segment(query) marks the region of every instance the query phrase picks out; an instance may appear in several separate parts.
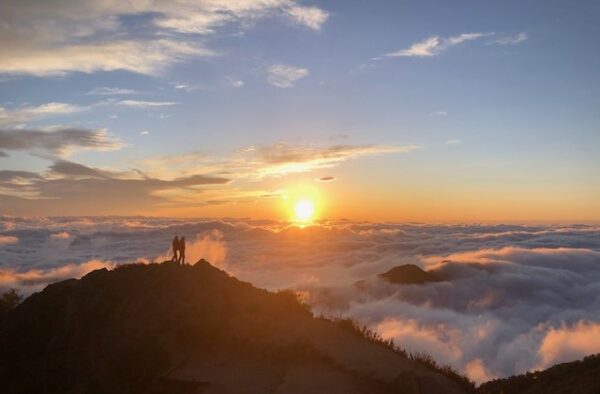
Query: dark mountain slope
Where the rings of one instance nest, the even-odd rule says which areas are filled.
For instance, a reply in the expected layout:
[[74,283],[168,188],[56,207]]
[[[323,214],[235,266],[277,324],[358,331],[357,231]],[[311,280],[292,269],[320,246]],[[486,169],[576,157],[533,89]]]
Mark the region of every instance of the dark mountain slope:
[[172,263],[125,266],[112,271],[97,270],[78,280],[69,280],[50,285],[40,293],[32,295],[7,316],[0,328],[0,385],[3,393],[343,393],[460,393],[470,390],[467,386],[369,339],[328,320],[316,318],[288,292],[270,293],[239,281],[203,261],[193,266],[180,266]]
[[545,370],[491,381],[481,385],[479,391],[486,394],[564,394],[574,393],[583,394],[595,394],[600,393],[600,354],[586,357],[583,360],[560,364],[551,367]]

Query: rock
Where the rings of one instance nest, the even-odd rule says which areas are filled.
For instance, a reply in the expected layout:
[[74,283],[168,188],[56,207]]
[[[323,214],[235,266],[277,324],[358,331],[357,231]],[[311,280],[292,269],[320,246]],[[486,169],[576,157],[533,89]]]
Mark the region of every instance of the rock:
[[412,264],[406,264],[395,267],[384,273],[379,275],[381,277],[387,281],[394,284],[422,284],[430,282],[435,282],[440,280],[435,274],[423,270],[417,266]]

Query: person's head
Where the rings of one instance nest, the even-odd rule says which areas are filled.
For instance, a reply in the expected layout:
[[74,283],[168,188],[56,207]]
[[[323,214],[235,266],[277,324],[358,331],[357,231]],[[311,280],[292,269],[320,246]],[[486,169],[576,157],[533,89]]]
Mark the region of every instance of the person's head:
[[176,237],[175,235],[174,240],[177,241],[178,239],[177,235]]

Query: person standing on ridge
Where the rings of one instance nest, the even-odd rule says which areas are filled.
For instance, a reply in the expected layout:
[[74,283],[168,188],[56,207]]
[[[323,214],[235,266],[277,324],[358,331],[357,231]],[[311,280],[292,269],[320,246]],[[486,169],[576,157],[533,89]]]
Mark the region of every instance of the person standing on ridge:
[[173,261],[178,262],[180,257],[178,257],[178,253],[180,242],[177,236],[175,236],[172,242],[173,256],[171,261]]
[[178,260],[182,265],[185,264],[185,236],[183,236],[179,241],[179,260]]

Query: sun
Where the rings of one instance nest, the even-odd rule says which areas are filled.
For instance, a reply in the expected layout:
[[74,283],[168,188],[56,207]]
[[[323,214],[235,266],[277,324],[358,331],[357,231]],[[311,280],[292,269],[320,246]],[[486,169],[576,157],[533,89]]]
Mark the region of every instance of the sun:
[[296,220],[303,222],[309,222],[313,218],[315,211],[315,206],[312,200],[306,199],[301,199],[295,203],[294,207],[294,211]]

